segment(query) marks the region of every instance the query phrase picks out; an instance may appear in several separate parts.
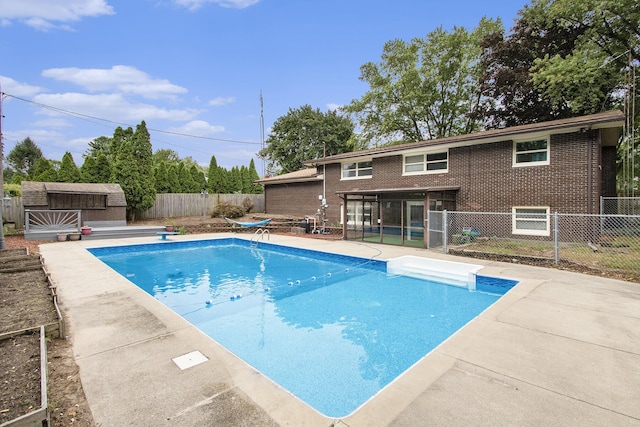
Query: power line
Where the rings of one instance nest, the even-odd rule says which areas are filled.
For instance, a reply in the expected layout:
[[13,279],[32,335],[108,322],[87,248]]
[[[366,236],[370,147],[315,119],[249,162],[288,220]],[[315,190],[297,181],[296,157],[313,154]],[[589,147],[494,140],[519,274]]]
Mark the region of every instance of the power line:
[[[107,126],[100,123],[93,122],[93,120],[109,123],[121,126],[132,127],[134,126],[129,124],[101,118],[71,111],[33,101],[3,92],[2,95],[21,101],[47,109],[63,114],[67,115],[96,124],[103,126]],[[150,131],[170,135],[214,141],[255,145],[261,145],[261,142],[254,142],[238,140],[209,137],[198,135],[194,135],[151,128],[146,128]],[[180,146],[173,144],[169,144],[171,145]]]

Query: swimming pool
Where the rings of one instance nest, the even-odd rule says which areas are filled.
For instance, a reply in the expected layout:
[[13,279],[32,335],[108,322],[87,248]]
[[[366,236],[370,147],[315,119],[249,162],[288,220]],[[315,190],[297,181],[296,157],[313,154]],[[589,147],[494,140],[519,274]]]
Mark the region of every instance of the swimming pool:
[[477,291],[401,276],[387,276],[385,261],[322,253],[263,243],[258,248],[241,239],[208,240],[89,249],[95,256],[166,305],[238,356],[324,415],[337,418],[348,415],[499,298],[516,282],[479,276]]

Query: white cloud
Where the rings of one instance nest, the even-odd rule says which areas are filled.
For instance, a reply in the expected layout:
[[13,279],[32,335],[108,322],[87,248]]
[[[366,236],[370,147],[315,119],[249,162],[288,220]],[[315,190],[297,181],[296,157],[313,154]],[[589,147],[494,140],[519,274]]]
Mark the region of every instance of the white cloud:
[[[92,95],[76,93],[64,93],[60,94],[39,94],[33,100],[35,102],[72,112],[80,112],[84,115],[90,117],[110,120],[114,122],[137,123],[143,120],[148,121],[158,119],[173,121],[185,121],[194,119],[201,111],[193,109],[167,109],[148,104],[130,102],[120,94],[104,94]],[[58,117],[60,113],[44,108],[40,113]]]
[[235,97],[216,97],[208,102],[208,105],[213,106],[222,106],[235,102]]
[[342,106],[338,104],[332,103],[328,103],[330,104],[326,104],[328,111],[335,111],[339,110]]
[[209,136],[218,133],[225,132],[225,127],[218,125],[212,125],[205,121],[201,120],[193,120],[179,127],[175,128],[168,129],[168,131],[178,133],[190,135],[201,136]]
[[0,18],[5,26],[5,21],[19,20],[36,29],[45,30],[56,27],[66,29],[70,28],[59,24],[62,23],[78,21],[86,17],[95,17],[103,15],[111,15],[115,13],[112,6],[104,0],[0,0]]
[[262,0],[173,0],[178,5],[184,7],[189,10],[194,11],[200,8],[209,3],[217,4],[222,7],[228,8],[232,8],[241,9],[249,7],[260,2]]
[[39,120],[33,123],[34,126],[42,127],[59,128],[66,128],[72,126],[70,122],[66,119],[58,118],[50,117],[52,118],[48,118],[41,120]]
[[130,66],[116,65],[108,69],[83,69],[74,67],[64,68],[55,68],[44,70],[41,75],[57,80],[69,82],[83,87],[92,92],[115,90],[125,93],[143,96],[148,99],[156,99],[170,97],[187,92],[187,89],[171,83],[165,79],[154,79],[144,72]]
[[26,96],[31,97],[43,91],[42,88],[24,83],[19,82],[9,77],[4,76],[0,75],[0,82],[2,87],[2,91],[9,94],[22,97]]

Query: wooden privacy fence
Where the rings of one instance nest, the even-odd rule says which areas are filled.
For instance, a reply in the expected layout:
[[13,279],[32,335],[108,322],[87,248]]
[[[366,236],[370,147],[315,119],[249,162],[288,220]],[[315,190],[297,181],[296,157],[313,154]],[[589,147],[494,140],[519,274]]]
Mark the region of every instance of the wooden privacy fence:
[[265,209],[264,194],[209,194],[205,196],[197,193],[171,193],[169,194],[157,194],[155,203],[150,209],[138,215],[138,219],[153,219],[168,218],[186,216],[203,216],[210,217],[212,212],[219,203],[226,202],[239,206],[244,206],[246,198],[254,205],[250,212],[264,212]]
[[9,197],[2,199],[2,213],[3,223],[6,227],[7,224],[14,224],[16,229],[24,229],[24,211],[22,201],[22,197]]
[[[210,217],[214,208],[221,202],[228,202],[240,206],[244,206],[244,200],[248,198],[254,206],[250,212],[261,213],[265,210],[264,194],[209,194],[205,197],[196,193],[180,193],[178,194],[157,194],[155,204],[149,209],[137,217],[141,219],[154,219],[187,216],[203,216]],[[12,197],[1,200],[3,225],[14,224],[16,229],[24,229],[25,219],[22,197]]]

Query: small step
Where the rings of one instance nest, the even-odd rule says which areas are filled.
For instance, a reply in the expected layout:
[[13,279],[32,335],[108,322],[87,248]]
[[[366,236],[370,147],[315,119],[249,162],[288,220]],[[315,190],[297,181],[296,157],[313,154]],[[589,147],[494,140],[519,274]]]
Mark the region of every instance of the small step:
[[387,274],[403,275],[420,279],[440,282],[456,286],[465,287],[471,290],[476,290],[476,273],[484,267],[479,265],[420,257],[416,256],[402,256],[387,260]]

